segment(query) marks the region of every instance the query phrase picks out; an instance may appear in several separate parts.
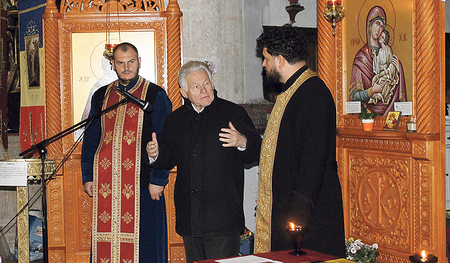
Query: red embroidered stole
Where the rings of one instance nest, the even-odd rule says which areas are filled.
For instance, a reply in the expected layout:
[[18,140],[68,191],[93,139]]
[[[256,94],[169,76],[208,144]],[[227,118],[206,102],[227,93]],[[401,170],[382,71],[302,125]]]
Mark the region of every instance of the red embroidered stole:
[[[128,102],[104,114],[101,118],[102,136],[94,159],[94,187],[92,239],[92,262],[112,263],[117,262],[124,263],[139,262],[139,217],[141,150],[141,138],[144,114],[134,103]],[[109,85],[104,97],[103,110],[124,98],[111,87],[118,85],[117,80]],[[129,92],[141,99],[145,99],[149,82],[140,77],[136,85]]]

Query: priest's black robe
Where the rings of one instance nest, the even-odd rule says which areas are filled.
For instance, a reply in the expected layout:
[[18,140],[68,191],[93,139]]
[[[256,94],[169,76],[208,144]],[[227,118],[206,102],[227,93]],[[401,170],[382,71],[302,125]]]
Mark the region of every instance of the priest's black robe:
[[[340,182],[337,174],[336,151],[336,113],[334,100],[329,90],[322,80],[316,76],[305,81],[292,96],[287,105],[281,120],[273,168],[272,187],[273,200],[272,211],[271,240],[271,251],[292,249],[292,241],[286,231],[287,222],[292,221],[298,224],[308,224],[308,231],[303,242],[303,248],[309,249],[345,258],[344,231],[342,197]],[[283,91],[289,88],[306,69],[306,65],[295,73],[284,85]]]

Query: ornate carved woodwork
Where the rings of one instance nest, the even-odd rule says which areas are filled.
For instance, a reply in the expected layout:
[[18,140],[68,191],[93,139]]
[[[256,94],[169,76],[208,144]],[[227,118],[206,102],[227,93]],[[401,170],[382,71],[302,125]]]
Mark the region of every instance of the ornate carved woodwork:
[[[331,90],[336,102],[338,131],[337,138],[337,158],[343,195],[346,237],[360,238],[364,243],[378,243],[380,253],[379,262],[409,262],[408,256],[424,250],[437,256],[439,260],[446,261],[445,244],[445,178],[444,155],[445,140],[444,123],[444,61],[444,4],[439,1],[429,0],[413,0],[413,35],[414,51],[412,62],[414,75],[413,92],[414,113],[417,117],[417,133],[406,133],[406,122],[409,118],[403,116],[396,132],[383,132],[384,117],[378,117],[375,121],[374,132],[364,132],[357,116],[346,115],[344,111],[349,80],[345,81],[344,61],[350,58],[345,53],[343,43],[345,20],[337,25],[335,38],[332,34],[331,24],[321,17],[325,7],[325,1],[317,1],[318,15],[319,74]],[[365,1],[344,1],[342,5],[363,3]]]
[[123,12],[137,12],[141,11],[148,12],[154,11],[158,12],[164,10],[160,7],[164,5],[163,1],[147,0],[121,1],[94,1],[66,0],[63,5],[61,9],[64,13],[68,13],[72,12],[79,13],[85,13],[106,12],[107,7],[109,6],[111,11],[117,9]]
[[[28,229],[29,229],[28,209],[27,209],[17,217],[17,225],[18,233],[17,238],[18,242],[17,247],[18,245],[18,251],[20,250],[21,252],[18,256],[18,262],[29,262],[30,257],[29,248],[29,233]],[[17,187],[16,193],[17,197],[17,211],[21,211],[22,208],[26,205],[28,198],[28,187]]]
[[[166,89],[175,109],[181,105],[181,98],[178,90],[177,73],[181,65],[181,18],[182,14],[176,0],[169,0],[166,8],[163,0],[153,1],[146,0],[120,1],[69,0],[61,1],[59,10],[56,4],[56,0],[47,0],[47,6],[43,17],[45,65],[46,107],[46,138],[50,137],[75,124],[73,120],[72,89],[73,80],[71,74],[71,34],[81,32],[97,32],[105,33],[106,29],[105,13],[109,4],[111,13],[120,11],[120,31],[152,31],[155,35],[156,83]],[[92,201],[83,190],[80,163],[81,146],[78,146],[61,171],[48,187],[48,200],[49,262],[89,262]],[[173,187],[176,175],[176,169],[170,173],[169,184],[165,189],[169,237],[169,262],[185,262],[184,249],[181,237],[175,233],[175,221],[173,199]],[[60,161],[75,141],[72,135],[48,145],[48,157]],[[116,19],[110,19],[111,30],[118,30],[119,25]]]

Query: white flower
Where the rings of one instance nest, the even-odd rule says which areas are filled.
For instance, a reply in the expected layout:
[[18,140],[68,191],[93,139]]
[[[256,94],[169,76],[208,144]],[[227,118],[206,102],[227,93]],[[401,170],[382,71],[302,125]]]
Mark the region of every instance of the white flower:
[[216,74],[218,70],[217,69],[213,64],[211,61],[205,61],[205,62],[211,71],[212,74]]
[[355,240],[352,238],[347,239],[349,240],[345,240],[346,249],[346,253],[347,259],[352,261],[359,262],[367,262],[378,263],[378,260],[376,259],[379,254],[378,249],[378,245],[379,244],[375,243],[372,245],[365,244],[360,240]]

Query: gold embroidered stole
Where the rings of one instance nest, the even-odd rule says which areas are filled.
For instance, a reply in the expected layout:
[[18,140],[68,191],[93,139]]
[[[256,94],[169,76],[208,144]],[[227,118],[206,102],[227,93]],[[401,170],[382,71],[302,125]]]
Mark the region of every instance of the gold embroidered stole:
[[273,167],[277,145],[280,124],[286,107],[290,99],[300,86],[309,78],[318,75],[313,71],[309,69],[302,73],[292,86],[278,96],[273,109],[270,115],[266,129],[263,138],[261,149],[259,172],[259,181],[257,207],[256,230],[255,236],[254,253],[263,253],[271,251],[271,228],[272,206],[272,179]]
[[[134,103],[128,102],[102,115],[101,120],[102,133],[99,145],[94,160],[94,178],[92,244],[92,262],[112,263],[117,262],[124,263],[139,262],[139,227],[141,148],[141,142],[144,114]],[[105,94],[104,109],[122,100],[123,96],[115,91],[113,86],[118,86],[118,80],[110,84]],[[137,83],[129,92],[141,99],[145,99],[149,82],[140,77]]]

